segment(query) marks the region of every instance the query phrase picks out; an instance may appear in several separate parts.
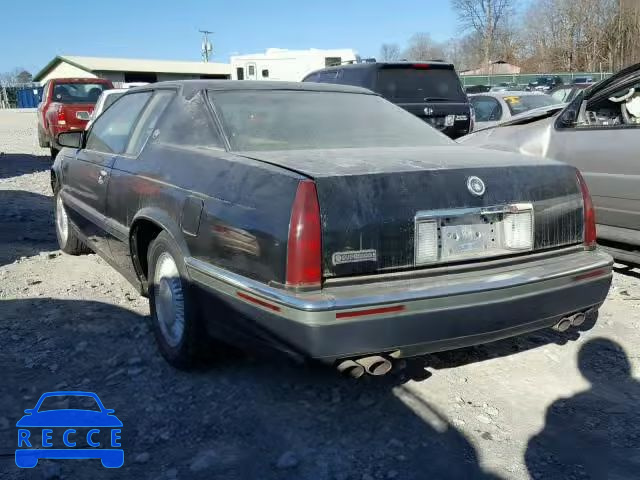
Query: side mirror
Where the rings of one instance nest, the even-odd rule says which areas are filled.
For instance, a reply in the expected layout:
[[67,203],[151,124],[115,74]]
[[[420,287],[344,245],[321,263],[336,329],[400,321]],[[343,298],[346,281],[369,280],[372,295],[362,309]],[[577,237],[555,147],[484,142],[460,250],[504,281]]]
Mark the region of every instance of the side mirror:
[[576,126],[580,112],[581,107],[584,100],[584,95],[581,91],[561,112],[556,123],[556,128],[562,129],[563,128],[572,128]]
[[83,142],[84,132],[62,132],[57,137],[57,142],[60,146],[64,147],[75,148],[82,148]]

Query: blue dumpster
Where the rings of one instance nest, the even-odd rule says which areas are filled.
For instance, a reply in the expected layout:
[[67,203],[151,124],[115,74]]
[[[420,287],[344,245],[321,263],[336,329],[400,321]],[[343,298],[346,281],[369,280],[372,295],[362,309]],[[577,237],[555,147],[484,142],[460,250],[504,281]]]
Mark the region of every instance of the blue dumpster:
[[43,88],[38,86],[34,86],[30,87],[22,87],[18,89],[16,93],[17,101],[17,108],[36,108],[38,105],[42,96]]

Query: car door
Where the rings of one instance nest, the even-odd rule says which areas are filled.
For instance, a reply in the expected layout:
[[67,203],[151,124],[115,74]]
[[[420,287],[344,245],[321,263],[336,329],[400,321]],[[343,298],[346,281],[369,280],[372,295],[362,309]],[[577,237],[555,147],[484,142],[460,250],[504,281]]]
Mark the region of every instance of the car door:
[[469,98],[471,104],[475,111],[475,115],[476,121],[474,130],[478,130],[496,125],[502,118],[503,114],[503,109],[500,103],[496,98],[488,96],[478,95]]
[[[160,183],[151,182],[153,165],[151,161],[138,158],[154,133],[159,117],[177,93],[171,89],[156,90],[140,114],[133,128],[125,149],[116,159],[113,165],[106,205],[107,220],[112,234],[109,239],[110,248],[115,263],[122,267],[123,273],[133,274],[129,241],[129,228],[134,217],[139,208],[149,202],[149,198],[158,199],[155,195],[159,193]],[[192,128],[187,123],[184,128]]]
[[[632,124],[597,125],[576,125],[566,126],[557,121],[549,145],[548,156],[571,164],[579,168],[588,184],[596,210],[596,220],[599,226],[599,237],[630,243],[640,243],[640,161],[637,154],[640,149],[640,123]],[[586,111],[595,103],[605,101],[610,96],[616,96],[616,92],[623,92],[634,86],[640,92],[640,82],[637,78],[629,83],[619,82],[598,95],[591,96],[586,105]],[[576,99],[575,103],[579,104],[582,99]]]
[[107,193],[111,168],[118,155],[124,152],[132,129],[141,111],[151,96],[151,92],[142,92],[126,95],[117,102],[95,122],[87,135],[84,148],[77,150],[70,155],[65,154],[61,168],[64,180],[62,195],[70,218],[73,223],[87,239],[90,247],[106,256],[110,256],[107,240],[109,233],[105,213]]

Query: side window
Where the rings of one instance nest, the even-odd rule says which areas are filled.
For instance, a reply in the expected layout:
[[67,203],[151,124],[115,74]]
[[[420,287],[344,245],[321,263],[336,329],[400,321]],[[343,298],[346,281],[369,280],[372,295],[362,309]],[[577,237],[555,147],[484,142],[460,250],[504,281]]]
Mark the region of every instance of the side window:
[[335,69],[331,69],[333,70],[328,70],[319,72],[318,75],[318,80],[316,81],[323,83],[336,83],[337,77],[338,79],[339,70]]
[[362,70],[359,68],[344,68],[341,72],[342,74],[340,78],[340,83],[345,84],[351,85],[360,86],[362,82],[362,78],[361,74]]
[[131,135],[128,146],[126,150],[127,155],[135,156],[139,155],[147,140],[151,135],[161,114],[174,96],[174,92],[167,90],[159,90],[153,96],[144,110]]
[[303,79],[303,82],[318,82],[318,74],[316,73],[309,75]]
[[216,127],[206,106],[203,94],[199,93],[188,99],[178,96],[165,111],[157,127],[159,131],[157,142],[184,146],[206,148],[224,148],[223,142],[219,135]]
[[51,83],[49,80],[44,86],[43,89],[42,97],[41,102],[46,102],[48,95],[49,87]]
[[86,144],[86,149],[107,153],[119,154],[124,152],[129,139],[130,134],[140,113],[151,96],[152,92],[143,92],[125,95],[119,99],[109,108],[102,114],[98,118],[93,125],[89,133]]
[[480,96],[478,97],[471,97],[470,101],[474,108],[477,122],[499,121],[502,116],[502,108],[497,100],[491,97]]

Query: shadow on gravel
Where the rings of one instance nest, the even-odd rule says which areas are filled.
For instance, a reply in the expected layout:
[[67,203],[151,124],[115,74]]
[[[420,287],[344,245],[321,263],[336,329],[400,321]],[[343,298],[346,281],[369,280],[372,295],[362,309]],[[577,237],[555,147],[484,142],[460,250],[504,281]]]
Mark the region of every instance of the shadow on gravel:
[[13,430],[24,409],[33,407],[41,393],[56,390],[94,391],[123,422],[124,467],[116,472],[103,469],[97,460],[77,461],[43,461],[32,471],[19,471],[13,463],[14,443],[3,443],[0,453],[0,470],[10,473],[8,478],[41,478],[46,468],[64,478],[184,478],[345,480],[350,479],[427,479],[496,478],[481,470],[474,446],[438,410],[414,394],[399,376],[369,377],[356,382],[342,378],[333,369],[297,365],[279,358],[229,358],[202,370],[190,373],[174,370],[157,354],[147,317],[113,305],[95,302],[38,298],[0,301],[0,363],[3,372],[0,398],[0,421]]
[[620,267],[614,266],[613,268],[614,272],[627,276],[637,278],[635,279],[640,279],[640,268],[636,267],[624,266],[626,267]]
[[28,174],[50,170],[52,163],[51,156],[41,156],[22,154],[0,154],[0,179],[8,178]]
[[589,389],[570,398],[557,400],[548,408],[544,429],[530,440],[525,458],[530,475],[534,478],[561,478],[626,479],[637,478],[640,471],[640,383],[631,377],[631,365],[622,347],[609,339],[597,338],[584,343],[579,353],[578,362],[581,373],[590,384]]
[[11,263],[23,256],[32,256],[44,251],[58,250],[53,215],[53,204],[52,197],[42,195],[26,191],[16,190],[0,190],[0,266]]

